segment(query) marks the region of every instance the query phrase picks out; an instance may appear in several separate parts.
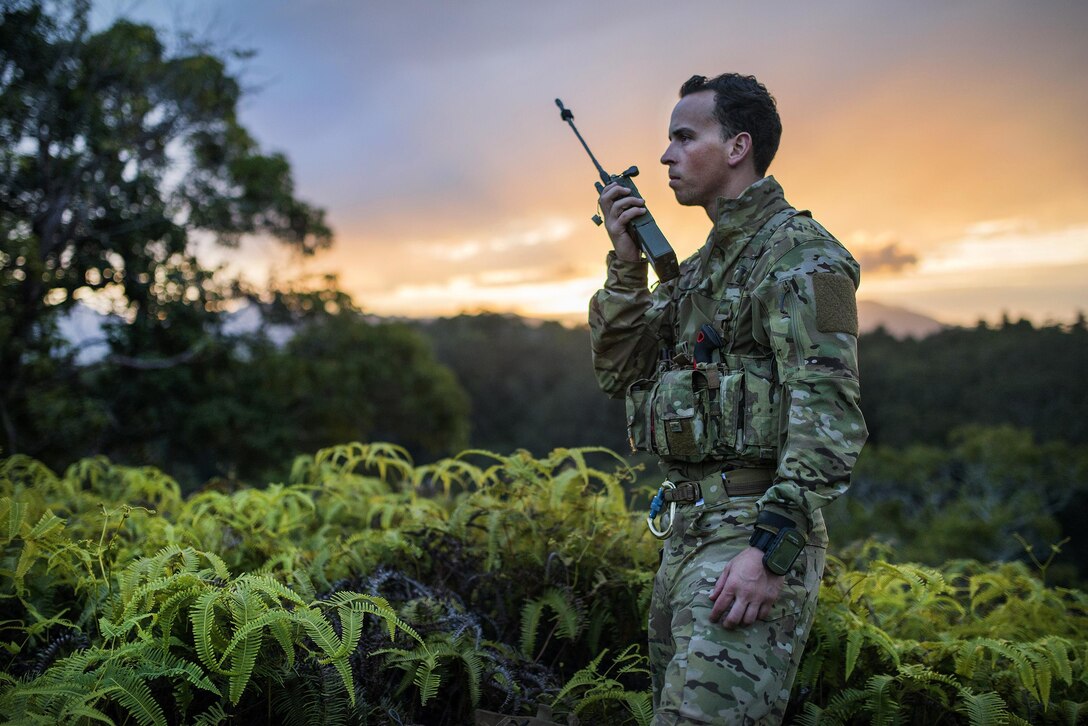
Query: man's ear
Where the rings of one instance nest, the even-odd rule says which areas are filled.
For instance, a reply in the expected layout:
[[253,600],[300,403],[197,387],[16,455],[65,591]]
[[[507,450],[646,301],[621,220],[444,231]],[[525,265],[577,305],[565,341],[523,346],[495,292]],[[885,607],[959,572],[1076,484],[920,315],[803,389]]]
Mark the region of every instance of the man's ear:
[[752,138],[748,132],[740,132],[734,136],[728,141],[727,156],[727,162],[729,166],[735,168],[752,156]]

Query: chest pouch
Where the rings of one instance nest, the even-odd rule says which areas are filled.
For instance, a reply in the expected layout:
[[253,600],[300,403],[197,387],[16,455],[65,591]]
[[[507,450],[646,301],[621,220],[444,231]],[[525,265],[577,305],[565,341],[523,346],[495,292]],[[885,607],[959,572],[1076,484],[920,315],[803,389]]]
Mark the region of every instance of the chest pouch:
[[652,433],[651,440],[654,452],[662,455],[694,461],[698,461],[710,455],[713,449],[717,431],[712,411],[712,396],[707,375],[704,370],[684,368],[665,372],[654,388],[650,405]]
[[742,396],[743,373],[723,374],[717,365],[701,365],[694,368],[682,368],[661,373],[656,380],[640,380],[629,387],[626,400],[629,440],[633,451],[647,451],[661,456],[684,461],[695,462],[725,455],[727,448],[731,451],[739,432],[735,419],[731,421],[723,412],[735,412]]
[[693,368],[683,368],[660,373],[657,379],[637,381],[629,387],[626,400],[628,432],[632,451],[647,451],[663,457],[690,462],[699,462],[709,458],[772,459],[777,455],[777,418],[779,403],[770,360],[747,359],[735,368],[712,364],[700,364]]

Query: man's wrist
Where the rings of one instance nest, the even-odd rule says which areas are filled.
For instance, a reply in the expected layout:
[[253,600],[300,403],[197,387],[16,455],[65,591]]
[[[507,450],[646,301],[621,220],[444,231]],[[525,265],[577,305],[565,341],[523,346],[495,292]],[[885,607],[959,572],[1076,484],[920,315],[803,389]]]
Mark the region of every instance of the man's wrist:
[[767,570],[776,575],[784,575],[791,568],[805,546],[805,537],[796,527],[794,522],[788,518],[768,511],[762,511],[758,517],[755,529],[749,540],[751,546],[763,552],[763,563]]

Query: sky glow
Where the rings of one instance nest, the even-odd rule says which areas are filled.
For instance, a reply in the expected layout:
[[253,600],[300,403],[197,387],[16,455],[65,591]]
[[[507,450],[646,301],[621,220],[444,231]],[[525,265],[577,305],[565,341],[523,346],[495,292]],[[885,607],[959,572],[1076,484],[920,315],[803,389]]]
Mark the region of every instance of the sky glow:
[[212,254],[257,281],[333,273],[364,310],[387,315],[427,316],[488,309],[574,321],[584,319],[588,298],[603,280],[607,235],[588,220],[596,208],[595,171],[553,104],[561,96],[606,170],[640,166],[639,187],[679,256],[695,253],[710,226],[702,210],[677,207],[659,161],[678,87],[691,75],[733,70],[757,75],[777,98],[785,131],[772,170],[794,205],[809,210],[864,262],[860,297],[912,309],[955,324],[1022,316],[1038,321],[1069,321],[1088,304],[1088,145],[1082,122],[1087,117],[1088,3],[1062,0],[1037,4],[1010,0],[737,3],[633,0],[623,5],[561,1],[529,4],[484,0],[451,3],[252,0],[104,1],[95,6],[97,26],[122,13],[169,30],[187,29],[221,47],[252,48],[258,55],[237,68],[249,89],[241,116],[265,150],[283,151],[293,164],[299,196],[325,208],[337,238],[333,249],[307,260],[287,256],[268,241],[251,241],[232,253]]

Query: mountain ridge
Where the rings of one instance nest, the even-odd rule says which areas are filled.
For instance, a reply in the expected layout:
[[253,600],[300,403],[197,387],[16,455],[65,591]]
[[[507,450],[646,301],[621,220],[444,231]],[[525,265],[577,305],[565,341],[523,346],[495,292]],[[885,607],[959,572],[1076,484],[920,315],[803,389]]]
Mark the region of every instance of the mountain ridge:
[[[858,301],[859,329],[862,334],[882,328],[895,338],[924,338],[951,326],[932,318],[907,309],[867,300]],[[82,303],[77,303],[58,321],[61,334],[71,345],[79,347],[78,362],[85,365],[97,361],[106,355],[108,349],[103,332],[103,326],[110,317],[96,311]],[[263,327],[277,345],[283,345],[291,336],[290,326],[265,324],[255,306],[247,304],[228,314],[223,329],[229,335],[250,333]],[[586,326],[585,318],[568,316],[559,319],[538,317],[508,313],[512,317],[519,318],[529,325],[538,325],[548,322],[558,322],[569,327]],[[409,318],[401,316],[368,316],[377,321],[425,322],[453,316],[437,316],[422,318]]]

